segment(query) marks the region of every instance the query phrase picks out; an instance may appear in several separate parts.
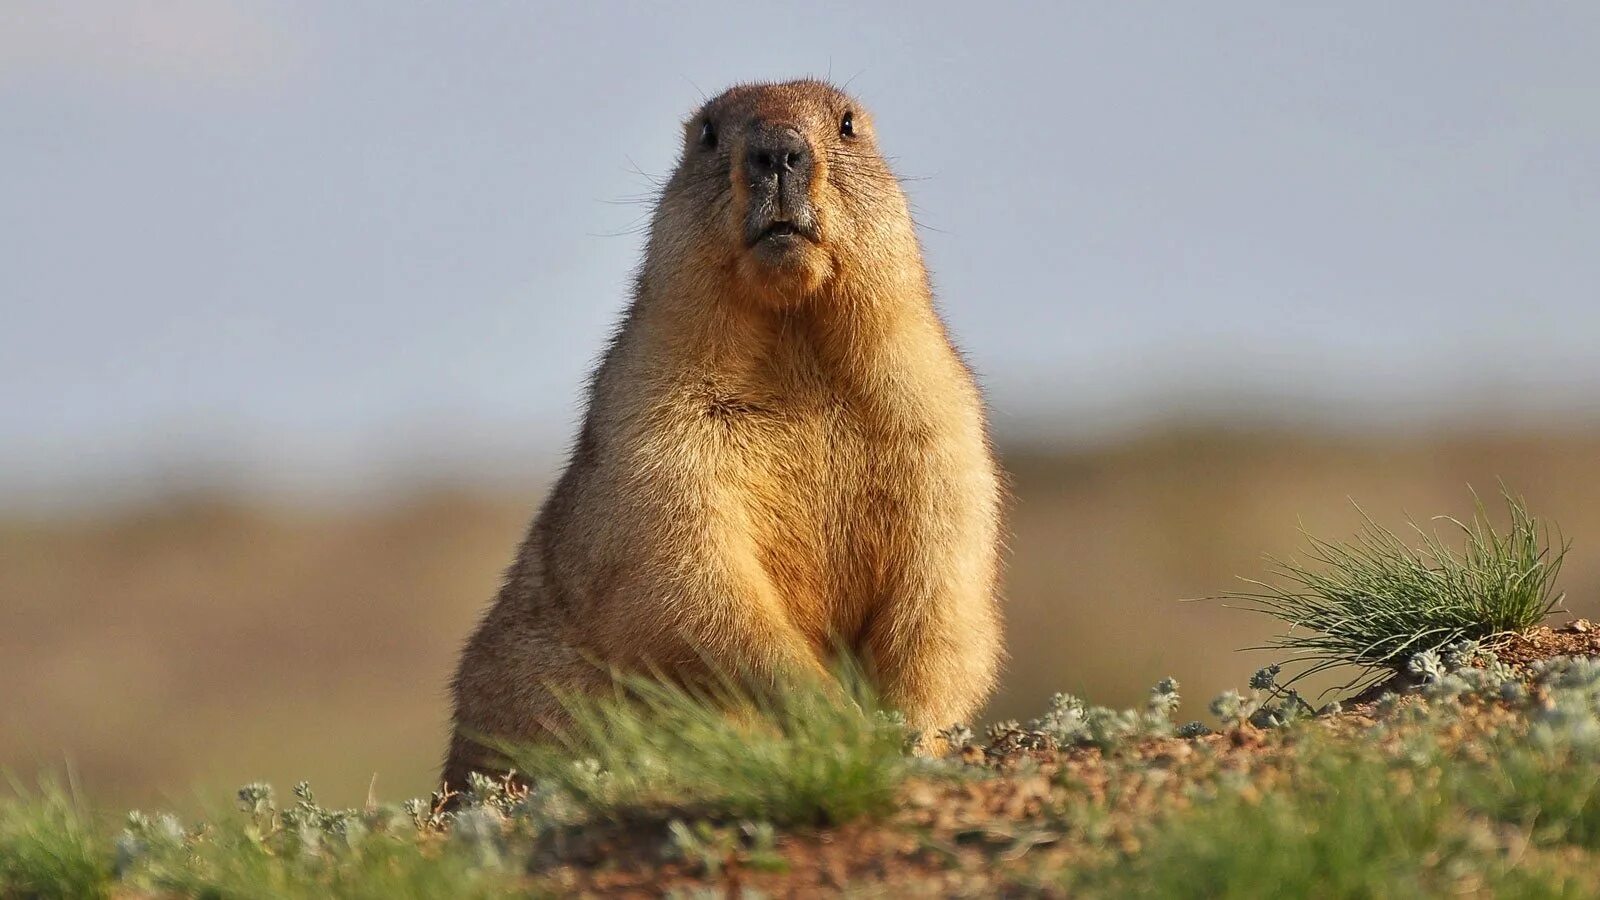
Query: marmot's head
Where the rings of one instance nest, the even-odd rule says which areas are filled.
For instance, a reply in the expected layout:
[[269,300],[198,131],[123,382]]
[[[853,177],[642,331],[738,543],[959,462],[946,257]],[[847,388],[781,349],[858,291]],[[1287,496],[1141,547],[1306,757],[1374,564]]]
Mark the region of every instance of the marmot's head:
[[916,257],[917,249],[902,191],[877,149],[870,116],[856,100],[824,81],[805,80],[782,83],[735,86],[708,102],[685,123],[683,152],[678,166],[663,191],[653,226],[652,251],[704,272],[706,267],[731,274],[745,293],[764,301],[787,306],[817,293],[839,277],[885,267],[887,255]]

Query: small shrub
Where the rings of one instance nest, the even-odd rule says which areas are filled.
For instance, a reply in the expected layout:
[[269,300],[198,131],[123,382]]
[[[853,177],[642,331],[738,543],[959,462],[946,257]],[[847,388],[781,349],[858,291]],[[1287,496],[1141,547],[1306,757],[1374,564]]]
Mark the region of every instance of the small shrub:
[[1353,542],[1331,542],[1307,535],[1309,563],[1272,558],[1272,569],[1282,584],[1251,581],[1256,590],[1227,594],[1226,598],[1287,623],[1291,631],[1266,645],[1271,649],[1289,650],[1310,665],[1295,678],[1336,667],[1353,666],[1360,670],[1353,685],[1402,666],[1416,654],[1468,639],[1481,640],[1535,626],[1562,601],[1554,584],[1569,544],[1550,540],[1550,529],[1529,513],[1522,498],[1503,492],[1511,520],[1503,533],[1494,529],[1480,500],[1470,523],[1440,516],[1463,538],[1460,551],[1449,548],[1437,532],[1411,524],[1422,545],[1415,549],[1362,513],[1365,524]]
[[1150,688],[1144,709],[1140,710],[1089,706],[1075,696],[1063,693],[1053,694],[1046,715],[1030,720],[1025,726],[1012,720],[996,723],[989,728],[990,745],[1002,751],[1009,747],[1034,748],[1052,744],[1057,747],[1096,746],[1107,752],[1130,740],[1171,736],[1177,730],[1170,718],[1181,703],[1178,680],[1169,676]]

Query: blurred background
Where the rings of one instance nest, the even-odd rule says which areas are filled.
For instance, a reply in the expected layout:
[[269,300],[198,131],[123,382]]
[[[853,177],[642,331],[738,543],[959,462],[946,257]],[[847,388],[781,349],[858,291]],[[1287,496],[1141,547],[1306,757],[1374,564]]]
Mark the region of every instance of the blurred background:
[[0,10],[0,768],[22,774],[71,762],[92,794],[111,802],[186,806],[251,779],[312,780],[331,802],[409,795],[428,789],[447,729],[446,683],[456,650],[494,589],[576,426],[582,382],[625,302],[654,178],[671,171],[684,118],[707,96],[738,80],[831,76],[867,101],[913,202],[945,315],[983,379],[1015,495],[1006,597],[1012,662],[989,718],[1035,715],[1055,689],[1126,705],[1168,673],[1182,680],[1189,715],[1272,657],[1237,651],[1273,633],[1272,624],[1206,601],[1299,545],[1298,528],[1342,538],[1360,522],[1352,498],[1386,524],[1471,511],[1469,484],[1491,496],[1501,478],[1577,542],[1563,581],[1573,615],[1600,612],[1600,6],[1444,3],[1169,7],[981,4],[479,4],[10,0]]

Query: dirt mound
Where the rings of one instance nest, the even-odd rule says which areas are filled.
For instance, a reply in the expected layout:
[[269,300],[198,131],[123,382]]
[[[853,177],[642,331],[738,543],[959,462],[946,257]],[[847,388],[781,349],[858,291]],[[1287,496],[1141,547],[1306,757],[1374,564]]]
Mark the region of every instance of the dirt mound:
[[1588,620],[1580,618],[1557,628],[1539,626],[1527,632],[1513,635],[1493,644],[1491,648],[1500,660],[1521,670],[1535,662],[1559,656],[1600,656],[1600,629]]

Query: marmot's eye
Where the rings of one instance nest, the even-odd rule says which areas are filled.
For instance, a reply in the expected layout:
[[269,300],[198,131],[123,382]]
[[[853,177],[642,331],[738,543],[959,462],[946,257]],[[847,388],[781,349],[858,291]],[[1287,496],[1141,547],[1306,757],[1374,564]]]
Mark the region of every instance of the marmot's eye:
[[841,136],[848,138],[855,138],[855,131],[852,112],[848,111],[842,117],[839,129]]
[[716,148],[717,138],[716,130],[712,122],[708,120],[702,123],[699,139],[700,144],[703,148],[710,149]]

